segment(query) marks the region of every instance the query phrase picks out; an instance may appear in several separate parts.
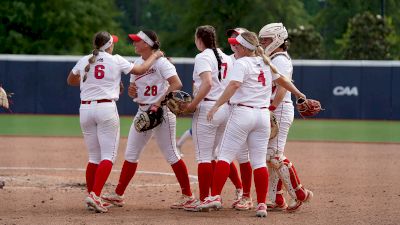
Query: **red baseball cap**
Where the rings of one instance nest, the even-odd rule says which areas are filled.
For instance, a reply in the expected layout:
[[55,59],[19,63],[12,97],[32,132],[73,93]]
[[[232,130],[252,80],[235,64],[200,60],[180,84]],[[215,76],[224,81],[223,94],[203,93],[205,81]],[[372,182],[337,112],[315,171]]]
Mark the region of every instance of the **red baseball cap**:
[[111,35],[113,39],[113,43],[117,43],[119,40],[118,36],[115,35]]
[[134,41],[137,42],[142,40],[146,43],[152,47],[154,45],[154,41],[142,31],[141,31],[136,34],[128,34],[129,38]]

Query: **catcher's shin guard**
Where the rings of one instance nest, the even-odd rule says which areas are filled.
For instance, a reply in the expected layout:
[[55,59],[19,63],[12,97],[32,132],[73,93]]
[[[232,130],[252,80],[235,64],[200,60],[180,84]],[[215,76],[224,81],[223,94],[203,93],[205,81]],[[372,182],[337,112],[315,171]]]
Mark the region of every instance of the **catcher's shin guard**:
[[275,167],[279,177],[282,180],[283,184],[291,197],[296,200],[300,201],[304,201],[307,199],[308,195],[306,189],[303,188],[301,184],[296,171],[293,165],[286,157],[282,156],[280,157],[275,157],[275,158],[271,160],[271,162],[274,166]]
[[277,172],[273,166],[269,163],[267,163],[269,175],[268,188],[268,200],[275,203],[276,199],[276,195],[278,191],[277,189],[278,187],[279,177]]

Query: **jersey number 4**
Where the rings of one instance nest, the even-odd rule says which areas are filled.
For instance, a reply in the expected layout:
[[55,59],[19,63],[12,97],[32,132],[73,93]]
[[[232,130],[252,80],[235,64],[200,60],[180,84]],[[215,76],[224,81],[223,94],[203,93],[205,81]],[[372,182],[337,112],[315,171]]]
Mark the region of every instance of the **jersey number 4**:
[[262,84],[262,86],[266,86],[265,81],[265,77],[263,71],[261,70],[259,75],[258,78],[258,82],[261,82]]
[[105,74],[104,69],[105,69],[104,65],[96,65],[95,68],[94,75],[96,79],[103,79]]

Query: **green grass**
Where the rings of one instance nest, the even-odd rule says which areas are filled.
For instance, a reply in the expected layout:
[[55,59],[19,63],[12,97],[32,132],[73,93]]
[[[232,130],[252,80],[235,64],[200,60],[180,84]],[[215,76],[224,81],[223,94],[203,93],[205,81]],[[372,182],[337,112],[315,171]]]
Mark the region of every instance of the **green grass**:
[[[320,141],[341,141],[364,142],[387,142],[400,143],[400,121],[373,121],[351,120],[304,120],[300,119],[295,121],[291,129],[289,136],[289,140]],[[0,135],[31,136],[81,136],[81,133],[78,116],[32,115],[15,115],[5,114],[0,116]],[[178,118],[177,135],[179,136],[187,129],[191,127],[191,118]],[[132,121],[132,117],[121,117],[121,136],[127,137]]]

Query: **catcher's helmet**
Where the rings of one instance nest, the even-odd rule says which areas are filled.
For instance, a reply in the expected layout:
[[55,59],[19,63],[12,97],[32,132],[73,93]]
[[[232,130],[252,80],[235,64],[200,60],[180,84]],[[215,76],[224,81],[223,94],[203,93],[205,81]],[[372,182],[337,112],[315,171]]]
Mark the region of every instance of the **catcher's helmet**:
[[259,38],[272,38],[272,43],[266,47],[265,52],[268,56],[269,55],[276,49],[285,42],[285,41],[288,37],[288,33],[286,29],[282,23],[272,23],[265,25],[259,32]]

